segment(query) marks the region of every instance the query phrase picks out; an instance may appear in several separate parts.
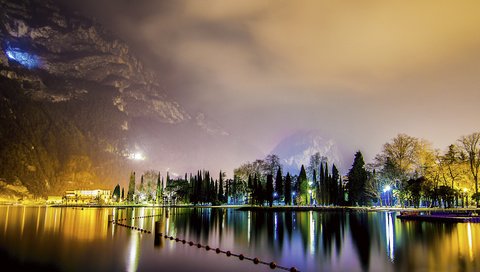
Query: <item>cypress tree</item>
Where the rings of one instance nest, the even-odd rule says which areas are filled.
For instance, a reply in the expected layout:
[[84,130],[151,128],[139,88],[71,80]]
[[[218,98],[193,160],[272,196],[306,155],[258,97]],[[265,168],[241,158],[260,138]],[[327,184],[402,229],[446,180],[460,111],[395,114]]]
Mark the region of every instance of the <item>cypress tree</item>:
[[223,180],[223,175],[222,171],[220,171],[219,175],[219,179],[218,196],[218,200],[222,203],[226,202],[225,201],[224,192],[223,185],[224,187]]
[[325,205],[325,199],[324,195],[325,185],[325,174],[324,170],[323,161],[320,165],[320,169],[319,184],[318,192],[319,204]]
[[125,196],[124,195],[124,187],[122,187],[121,196],[121,198],[123,201]]
[[362,153],[358,150],[355,155],[354,161],[351,169],[348,174],[348,183],[349,205],[366,205],[365,189],[365,185],[367,180],[367,173],[364,167],[365,164]]
[[326,205],[329,205],[330,203],[330,195],[329,197],[331,179],[329,175],[328,166],[328,162],[325,162],[325,168],[324,179],[325,177],[324,184],[324,201]]
[[113,196],[116,202],[119,202],[120,198],[120,186],[121,185],[117,184],[114,189],[112,196],[112,198]]
[[273,185],[273,175],[269,174],[267,175],[266,192],[265,190],[266,199],[268,202],[270,207],[274,206],[273,205],[273,190],[274,192]]
[[336,164],[333,164],[332,169],[332,187],[331,192],[332,200],[332,204],[337,205],[339,205],[339,182],[338,184],[340,177],[339,172],[335,165]]
[[141,180],[138,192],[140,195],[143,195],[145,190],[144,183],[144,177],[145,176],[141,175]]
[[300,201],[301,204],[304,205],[308,204],[308,197],[309,199],[308,190],[308,182],[306,172],[304,167],[302,164],[298,179],[298,197]]
[[132,172],[130,177],[129,186],[127,194],[127,201],[132,202],[134,197],[135,191],[135,172]]
[[282,175],[281,168],[278,168],[276,175],[275,182],[275,190],[277,194],[277,199],[282,199],[284,193],[283,184],[283,179]]
[[159,204],[160,204],[160,203],[162,196],[162,189],[164,188],[161,188],[161,178],[160,171],[158,174],[156,188],[156,203]]
[[288,171],[285,180],[285,205],[291,205],[292,203],[292,198],[291,181],[291,177],[289,173]]

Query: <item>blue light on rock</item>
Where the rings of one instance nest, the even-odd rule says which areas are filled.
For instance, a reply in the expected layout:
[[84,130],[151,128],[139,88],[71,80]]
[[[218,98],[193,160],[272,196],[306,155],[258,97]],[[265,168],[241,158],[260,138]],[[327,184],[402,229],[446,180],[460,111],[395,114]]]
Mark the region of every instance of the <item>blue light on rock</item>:
[[38,57],[36,56],[20,50],[20,49],[16,48],[12,48],[8,47],[6,50],[6,54],[9,59],[13,60],[26,67],[30,69],[31,69],[36,67],[40,65]]

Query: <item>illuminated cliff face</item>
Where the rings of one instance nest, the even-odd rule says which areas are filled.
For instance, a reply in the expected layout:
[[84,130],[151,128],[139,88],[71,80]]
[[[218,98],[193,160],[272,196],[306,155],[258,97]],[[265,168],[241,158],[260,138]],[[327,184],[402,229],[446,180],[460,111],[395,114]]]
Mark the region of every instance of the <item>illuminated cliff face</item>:
[[5,50],[5,52],[9,59],[10,59],[30,69],[38,67],[40,64],[38,57],[27,52],[25,52],[17,48],[7,47]]

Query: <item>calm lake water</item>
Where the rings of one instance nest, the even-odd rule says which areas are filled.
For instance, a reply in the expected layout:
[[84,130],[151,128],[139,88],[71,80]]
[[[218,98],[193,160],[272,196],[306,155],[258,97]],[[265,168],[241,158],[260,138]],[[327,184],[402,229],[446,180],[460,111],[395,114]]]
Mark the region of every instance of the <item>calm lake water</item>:
[[[397,219],[394,212],[277,212],[267,213],[240,211],[234,209],[186,208],[171,208],[167,214],[167,209],[155,208],[116,209],[112,208],[69,208],[2,206],[0,210],[0,253],[2,263],[17,265],[16,271],[33,269],[55,271],[273,271],[266,265],[221,254],[165,238],[154,239],[153,229],[156,221],[161,221],[162,232],[172,236],[251,257],[257,257],[262,261],[269,262],[274,261],[281,266],[290,267],[294,266],[302,271],[480,271],[480,224],[469,223],[449,224],[418,222],[403,222]],[[117,218],[128,218],[121,223],[152,231],[151,235],[107,222],[110,214]]]

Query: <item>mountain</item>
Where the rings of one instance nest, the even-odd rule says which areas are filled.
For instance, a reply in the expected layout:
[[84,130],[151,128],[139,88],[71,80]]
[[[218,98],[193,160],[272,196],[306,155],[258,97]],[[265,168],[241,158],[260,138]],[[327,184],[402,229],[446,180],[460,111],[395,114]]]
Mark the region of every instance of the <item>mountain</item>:
[[[0,162],[0,180],[6,184],[24,185],[31,192],[36,195],[60,193],[69,188],[89,188],[99,186],[112,186],[118,182],[125,184],[130,171],[154,169],[177,171],[195,171],[198,165],[225,167],[236,160],[246,158],[251,150],[248,146],[240,143],[218,124],[201,113],[191,114],[176,101],[168,96],[161,83],[161,75],[144,66],[127,44],[96,23],[49,0],[0,0],[0,38],[1,42],[0,59]],[[142,153],[145,161],[131,161],[133,153]],[[208,150],[207,146],[216,146],[216,150]],[[223,150],[232,150],[233,156]],[[221,163],[216,165],[211,158]]]
[[325,138],[319,130],[311,130],[309,131],[299,131],[285,138],[272,150],[271,154],[275,154],[278,155],[284,168],[283,170],[286,174],[287,171],[294,175],[298,174],[302,164],[306,167],[308,166],[311,156],[318,152],[322,156],[326,157],[330,167],[333,163],[342,168],[342,156],[334,140]]

